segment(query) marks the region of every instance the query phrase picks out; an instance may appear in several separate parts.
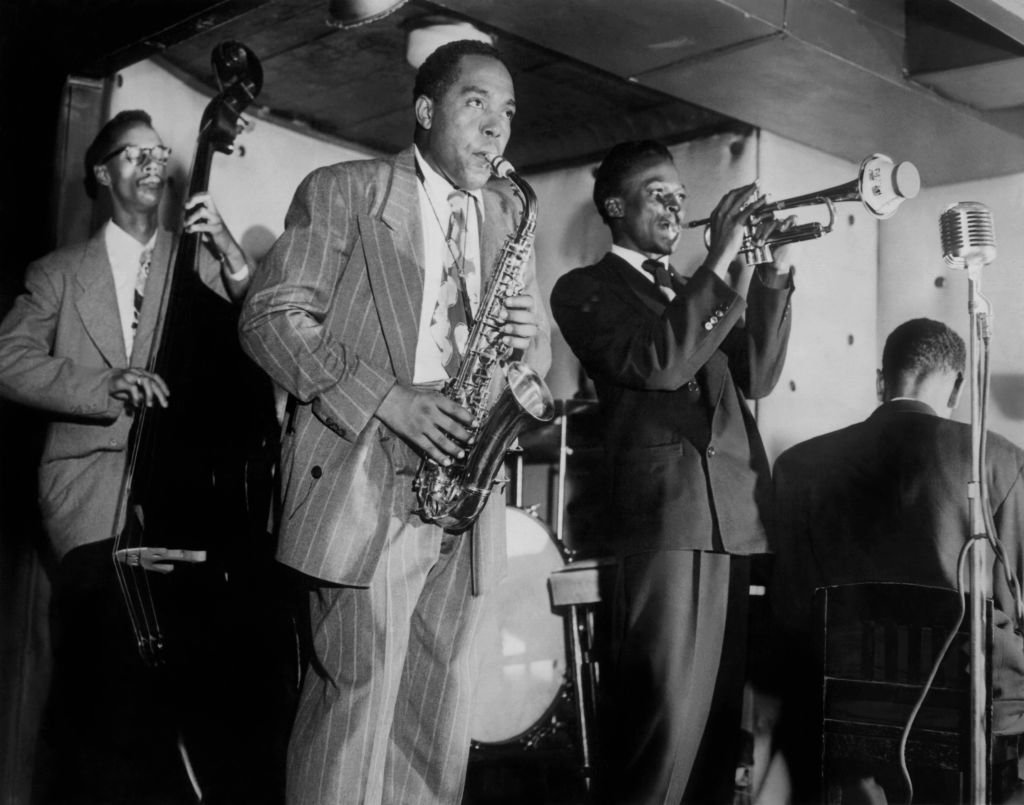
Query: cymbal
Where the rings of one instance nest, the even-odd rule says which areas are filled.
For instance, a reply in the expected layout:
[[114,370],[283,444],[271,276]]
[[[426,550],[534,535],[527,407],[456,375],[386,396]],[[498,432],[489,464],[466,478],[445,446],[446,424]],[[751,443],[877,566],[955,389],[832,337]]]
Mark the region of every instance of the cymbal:
[[597,399],[556,399],[554,402],[556,417],[567,416],[587,411],[596,409],[598,404]]
[[[589,399],[563,399],[554,401],[555,412],[553,421],[531,423],[520,433],[518,440],[524,453],[524,460],[528,463],[548,463],[557,462],[561,443],[562,418],[597,412],[597,401]],[[596,438],[594,429],[598,423],[592,422],[588,416],[578,423],[584,426],[581,433],[579,426],[568,423],[567,440],[570,445],[579,442],[582,434],[586,433],[588,437],[587,441],[593,442]]]
[[523,460],[529,463],[553,463],[558,461],[561,439],[559,422],[550,422],[521,433],[518,438],[519,445],[523,452]]

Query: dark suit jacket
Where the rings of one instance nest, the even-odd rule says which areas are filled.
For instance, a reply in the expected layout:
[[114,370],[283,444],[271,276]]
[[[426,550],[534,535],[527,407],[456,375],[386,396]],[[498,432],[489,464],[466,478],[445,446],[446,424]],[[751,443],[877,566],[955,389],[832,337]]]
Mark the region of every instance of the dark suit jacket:
[[[0,395],[52,414],[40,466],[40,504],[45,526],[59,559],[72,547],[112,537],[116,505],[124,473],[126,444],[132,422],[122,403],[109,396],[107,384],[114,369],[146,365],[159,320],[162,291],[175,253],[172,233],[159,231],[131,356],[126,355],[112,274],[102,229],[86,242],[59,249],[28,266],[24,290],[0,325]],[[199,266],[204,282],[227,299],[218,263],[204,252]]]
[[655,286],[619,257],[609,253],[596,265],[573,270],[557,280],[551,300],[553,314],[566,340],[595,384],[605,425],[605,444],[611,464],[610,498],[615,524],[611,548],[628,551],[661,548],[719,550],[746,555],[766,550],[766,537],[759,510],[770,501],[769,468],[756,425],[743,397],[760,398],[772,390],[782,369],[790,328],[790,282],[786,288],[769,288],[756,273],[746,301],[712,272],[702,266],[668,304]]
[[[881,406],[865,421],[802,443],[781,454],[774,467],[777,508],[773,609],[782,627],[793,635],[808,635],[812,592],[817,586],[871,581],[915,583],[956,589],[956,560],[969,532],[967,487],[971,472],[970,426],[936,416],[930,407],[915,401],[896,401]],[[987,435],[987,482],[995,523],[1012,571],[1021,578],[1024,529],[1024,452],[999,435]],[[992,575],[997,609],[993,669],[993,697],[1005,700],[1021,700],[1015,712],[1004,707],[998,730],[1012,728],[1007,719],[1024,717],[1024,654],[1006,616],[1015,609],[999,568]]]
[[[409,516],[415,502],[411,486],[420,462],[413,450],[373,416],[395,382],[412,383],[423,287],[423,243],[413,149],[409,148],[392,158],[342,163],[313,171],[300,185],[287,215],[286,228],[254,278],[240,321],[243,349],[299,402],[286,428],[282,451],[283,506],[277,559],[305,574],[331,582],[367,586],[382,551],[388,518]],[[500,577],[505,568],[504,501],[493,497],[472,531],[475,586],[480,592]],[[482,281],[485,285],[502,243],[519,219],[520,209],[505,181],[495,181],[484,188],[484,219],[481,236]],[[542,375],[550,364],[549,334],[531,260],[523,272],[526,289],[538,302],[540,332],[524,359]]]

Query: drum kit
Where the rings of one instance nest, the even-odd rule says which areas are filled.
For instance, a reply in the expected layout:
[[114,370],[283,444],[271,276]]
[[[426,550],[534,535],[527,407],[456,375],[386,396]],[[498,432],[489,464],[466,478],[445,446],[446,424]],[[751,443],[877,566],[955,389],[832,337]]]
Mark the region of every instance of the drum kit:
[[[589,509],[589,501],[606,499],[600,492],[589,489],[587,468],[582,473],[585,483],[573,485],[581,475],[573,459],[586,455],[588,468],[600,462],[596,400],[556,400],[555,419],[520,435],[518,448],[510,452],[510,500],[506,510],[508,573],[502,584],[488,595],[477,643],[478,680],[471,728],[472,742],[471,758],[494,758],[559,753],[569,759],[582,783],[589,787],[594,749],[593,728],[597,669],[593,649],[595,608],[602,598],[601,589],[609,577],[610,560],[588,557],[578,528],[571,529],[576,539],[567,545],[567,525],[580,522],[589,529],[588,517],[573,517],[571,512]],[[546,465],[554,477],[554,499],[548,524],[537,515],[537,506],[523,508],[524,464]]]

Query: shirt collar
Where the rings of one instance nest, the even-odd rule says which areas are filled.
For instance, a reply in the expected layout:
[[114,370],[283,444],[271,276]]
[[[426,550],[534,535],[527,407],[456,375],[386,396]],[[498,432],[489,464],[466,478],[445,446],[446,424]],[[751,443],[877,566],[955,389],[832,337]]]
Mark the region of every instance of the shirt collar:
[[[419,176],[425,191],[435,210],[447,210],[449,194],[454,190],[459,190],[448,179],[434,169],[423,157],[417,145],[414,144],[413,149]],[[476,206],[482,221],[484,213],[482,189],[463,191],[476,200]]]
[[875,413],[885,411],[921,413],[939,416],[937,412],[929,405],[917,399],[908,397],[895,397],[884,403],[875,409]]
[[637,270],[646,278],[651,282],[655,281],[653,275],[642,267],[645,260],[651,259],[655,259],[662,263],[667,269],[669,266],[669,255],[663,255],[656,258],[651,258],[644,254],[617,244],[612,244],[611,249],[612,253],[624,260]]
[[137,262],[140,256],[144,251],[154,249],[157,237],[156,231],[147,244],[142,244],[110,219],[107,223],[104,232],[105,243],[112,262],[118,257]]

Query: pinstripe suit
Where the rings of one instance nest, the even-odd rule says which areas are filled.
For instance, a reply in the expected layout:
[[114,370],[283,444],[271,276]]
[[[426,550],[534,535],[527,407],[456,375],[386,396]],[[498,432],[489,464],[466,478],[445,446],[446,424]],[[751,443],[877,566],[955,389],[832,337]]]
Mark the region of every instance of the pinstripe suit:
[[[256,277],[242,314],[241,332],[244,349],[297,400],[284,436],[279,560],[315,581],[310,597],[315,657],[306,679],[290,747],[288,800],[293,803],[350,802],[456,802],[460,798],[468,750],[469,685],[468,650],[479,604],[476,597],[502,576],[505,561],[503,501],[493,499],[472,531],[457,538],[410,515],[414,502],[412,483],[420,458],[373,415],[395,382],[412,382],[422,294],[423,237],[412,148],[390,159],[345,163],[316,170],[301,183],[287,216],[286,229]],[[501,183],[485,187],[481,251],[484,279],[519,212]],[[550,360],[547,324],[540,311],[539,335],[525,359],[538,371],[545,372]],[[526,270],[526,292],[540,300],[532,264]]]

